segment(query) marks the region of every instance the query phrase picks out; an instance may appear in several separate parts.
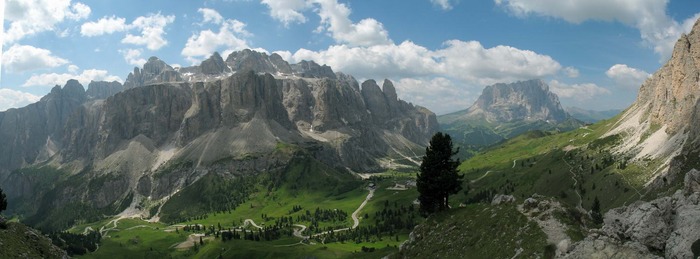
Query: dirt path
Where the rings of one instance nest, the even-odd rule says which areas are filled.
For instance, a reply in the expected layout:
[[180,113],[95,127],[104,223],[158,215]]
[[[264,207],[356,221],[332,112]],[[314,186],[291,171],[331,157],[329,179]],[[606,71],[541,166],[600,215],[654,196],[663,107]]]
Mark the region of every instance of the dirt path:
[[251,219],[245,219],[244,222],[243,228],[244,227],[248,225],[251,225],[256,228],[261,229],[262,229],[264,228],[258,225]]
[[512,161],[514,162],[513,163],[512,168],[515,168],[517,159]]
[[470,183],[474,183],[482,179],[488,175],[490,173],[494,171],[490,171],[490,170],[486,172],[485,173],[485,174],[480,177],[476,179],[473,180],[472,179]]
[[574,182],[574,190],[579,200],[577,206],[576,206],[578,210],[586,214],[588,213],[582,206],[582,197],[579,192],[577,186],[578,188],[578,182],[576,178],[577,175],[574,171],[574,167],[566,160],[566,156],[569,152],[567,151],[564,156],[563,162],[564,161],[570,169],[569,171]]

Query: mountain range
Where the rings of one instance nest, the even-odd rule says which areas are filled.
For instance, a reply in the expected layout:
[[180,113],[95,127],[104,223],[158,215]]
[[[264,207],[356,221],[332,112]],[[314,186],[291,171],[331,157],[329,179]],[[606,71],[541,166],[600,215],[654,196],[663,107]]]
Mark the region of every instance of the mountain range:
[[[173,194],[193,183],[206,174],[215,173],[234,176],[282,169],[298,156],[306,156],[344,172],[368,172],[416,165],[429,139],[438,128],[435,114],[427,109],[398,99],[396,90],[391,81],[385,80],[381,87],[372,79],[359,84],[352,76],[334,72],[330,67],[306,61],[290,65],[278,55],[245,50],[231,53],[225,61],[217,52],[197,66],[176,69],[156,57],[152,57],[140,68],[135,68],[122,85],[117,82],[91,82],[86,92],[77,80],[69,80],[63,87],[57,86],[38,102],[22,108],[0,112],[0,184],[12,202],[11,212],[27,216],[36,215],[35,221],[44,222],[42,213],[60,208],[85,207],[117,213],[129,206],[133,207],[147,200],[162,204]],[[301,151],[283,155],[280,147],[292,146]],[[147,208],[141,208],[141,216],[149,217]]]

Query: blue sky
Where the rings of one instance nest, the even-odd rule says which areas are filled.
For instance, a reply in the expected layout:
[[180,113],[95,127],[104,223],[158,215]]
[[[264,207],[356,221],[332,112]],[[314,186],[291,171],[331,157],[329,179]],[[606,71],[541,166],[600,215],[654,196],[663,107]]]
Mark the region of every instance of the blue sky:
[[392,0],[370,1],[326,0],[247,0],[178,1],[160,0],[139,1],[37,0],[8,0],[0,2],[4,10],[0,83],[0,110],[23,106],[48,93],[55,84],[64,84],[67,79],[76,78],[86,85],[91,80],[124,80],[134,66],[141,66],[149,56],[157,56],[171,65],[187,66],[198,63],[217,50],[225,57],[232,51],[249,48],[281,55],[291,63],[312,59],[354,76],[359,80],[388,78],[394,81],[400,98],[429,108],[439,114],[467,108],[477,98],[484,86],[496,83],[541,78],[559,95],[563,105],[598,110],[625,108],[632,103],[642,82],[670,57],[673,45],[680,35],[688,32],[700,14],[700,1],[690,0],[486,0],[482,1],[450,0]]

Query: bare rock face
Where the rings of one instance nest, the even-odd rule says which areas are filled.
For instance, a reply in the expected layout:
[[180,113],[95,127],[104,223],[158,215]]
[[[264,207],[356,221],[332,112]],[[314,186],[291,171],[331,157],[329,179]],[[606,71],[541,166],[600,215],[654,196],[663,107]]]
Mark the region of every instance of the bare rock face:
[[671,198],[663,198],[648,202],[638,202],[628,206],[614,209],[605,214],[603,231],[609,236],[620,236],[642,244],[657,250],[663,249],[672,229],[671,218]]

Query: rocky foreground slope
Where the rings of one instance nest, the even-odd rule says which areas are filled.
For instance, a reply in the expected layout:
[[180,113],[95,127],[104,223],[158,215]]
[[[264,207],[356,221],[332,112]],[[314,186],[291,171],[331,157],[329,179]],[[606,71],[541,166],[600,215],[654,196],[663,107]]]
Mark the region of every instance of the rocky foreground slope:
[[[123,208],[122,204],[139,204],[140,199],[159,200],[164,199],[210,172],[234,175],[274,170],[285,166],[296,154],[281,155],[278,151],[281,146],[294,146],[315,159],[338,169],[362,172],[415,164],[432,134],[437,131],[436,117],[431,111],[398,99],[396,90],[391,81],[386,80],[380,85],[372,79],[359,84],[354,78],[310,61],[290,65],[279,56],[246,50],[232,53],[225,61],[216,53],[196,67],[174,68],[154,56],[141,68],[135,68],[122,87],[119,83],[93,82],[86,92],[76,80],[69,80],[63,88],[57,86],[38,103],[0,113],[0,185],[15,203],[30,207],[18,211],[31,215],[36,212],[45,213],[70,204],[95,208]],[[21,168],[44,168],[28,172]]]

